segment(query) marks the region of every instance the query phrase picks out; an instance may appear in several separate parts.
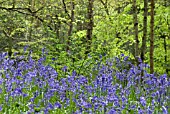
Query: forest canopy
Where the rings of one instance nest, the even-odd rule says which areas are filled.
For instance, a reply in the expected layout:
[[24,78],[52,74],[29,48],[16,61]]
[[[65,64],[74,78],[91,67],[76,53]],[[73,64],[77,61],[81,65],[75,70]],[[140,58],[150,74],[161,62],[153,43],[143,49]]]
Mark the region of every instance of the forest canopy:
[[170,29],[169,20],[170,4],[168,0],[155,0],[154,4],[154,9],[151,8],[153,2],[146,0],[126,0],[122,1],[116,0],[63,0],[59,1],[53,0],[1,0],[0,5],[0,26],[1,24],[0,33],[0,45],[1,43],[0,52],[8,51],[9,55],[13,55],[14,51],[21,53],[24,46],[28,45],[30,49],[35,52],[34,57],[39,58],[41,50],[44,47],[48,49],[49,57],[57,56],[59,58],[66,57],[69,52],[76,61],[86,58],[89,53],[95,56],[103,55],[107,55],[107,57],[113,57],[123,53],[129,56],[134,62],[136,57],[140,57],[144,63],[152,64],[155,62],[154,66],[150,65],[157,71],[163,73],[168,73],[170,68],[169,64],[170,62],[169,54],[170,40]]

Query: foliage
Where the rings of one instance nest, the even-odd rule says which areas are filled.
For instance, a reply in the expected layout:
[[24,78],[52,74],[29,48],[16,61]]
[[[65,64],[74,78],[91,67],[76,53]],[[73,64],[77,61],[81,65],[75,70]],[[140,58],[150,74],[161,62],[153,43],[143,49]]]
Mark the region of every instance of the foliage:
[[[33,56],[37,59],[40,57],[41,49],[42,47],[46,47],[48,50],[48,59],[50,62],[52,58],[56,58],[62,67],[71,61],[81,63],[89,56],[85,54],[86,50],[87,41],[86,37],[87,23],[88,22],[87,17],[87,0],[74,0],[75,5],[74,14],[74,20],[71,24],[73,25],[71,36],[68,36],[69,26],[70,28],[71,13],[72,9],[69,0],[58,1],[50,0],[52,1],[41,0],[43,1],[35,0],[30,0],[32,1],[25,0],[21,2],[9,0],[9,1],[0,2],[0,19],[1,17],[0,26],[1,24],[0,33],[0,45],[1,43],[0,52],[9,51],[11,48],[12,52],[16,52],[23,53],[22,49],[25,45],[29,45],[29,48],[35,52]],[[134,57],[134,44],[135,42],[133,36],[133,16],[132,3],[127,0],[122,1],[108,0],[94,1],[94,20],[93,35],[90,55],[98,58],[100,55],[109,57],[113,57],[118,55],[124,53],[129,56],[133,61]],[[168,55],[169,53],[169,11],[169,1],[156,1],[155,6],[155,49],[154,56],[155,68],[156,72],[163,73],[169,69],[169,65],[170,59]],[[140,46],[141,47],[142,38],[143,20],[143,7],[144,9],[143,1],[137,0],[138,21]],[[147,37],[146,60],[143,62],[149,63],[149,31]],[[165,54],[165,46],[164,39],[165,38],[167,51]],[[148,31],[150,26],[149,21],[148,22]],[[166,63],[164,59],[166,55],[167,57]],[[149,15],[147,20],[150,20],[150,16]],[[69,47],[69,55],[68,52],[67,47]],[[149,9],[148,14],[151,13]],[[61,59],[66,58],[63,60]]]

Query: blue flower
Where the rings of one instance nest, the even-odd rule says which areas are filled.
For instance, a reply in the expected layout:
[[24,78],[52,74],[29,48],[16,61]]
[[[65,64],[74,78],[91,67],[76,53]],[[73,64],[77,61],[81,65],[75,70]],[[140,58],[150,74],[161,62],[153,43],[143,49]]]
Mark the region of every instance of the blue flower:
[[113,108],[109,110],[107,114],[117,114],[116,110]]
[[61,108],[63,106],[57,101],[54,105],[55,108]]
[[53,57],[52,60],[55,61],[57,59]]
[[129,57],[127,56],[125,56],[124,59],[124,61],[127,61]]
[[138,114],[144,114],[144,110],[140,109],[140,107],[138,107]]
[[97,110],[99,107],[100,106],[99,103],[94,103],[94,110]]
[[140,102],[142,106],[146,106],[146,101],[144,97],[140,97]]
[[2,92],[2,88],[0,88],[0,95]]
[[27,45],[25,46],[24,47],[24,53],[26,51],[29,46]]
[[122,52],[121,56],[123,57],[124,55]]
[[151,108],[150,107],[149,105],[147,109],[147,114],[153,114],[153,112]]
[[162,108],[163,114],[168,114],[167,108],[164,106],[162,106]]
[[67,66],[64,66],[62,69],[63,72],[66,72],[67,70]]
[[48,103],[47,108],[49,110],[51,110],[55,107],[50,103]]
[[0,105],[0,111],[2,111],[3,107],[2,109],[2,105]]

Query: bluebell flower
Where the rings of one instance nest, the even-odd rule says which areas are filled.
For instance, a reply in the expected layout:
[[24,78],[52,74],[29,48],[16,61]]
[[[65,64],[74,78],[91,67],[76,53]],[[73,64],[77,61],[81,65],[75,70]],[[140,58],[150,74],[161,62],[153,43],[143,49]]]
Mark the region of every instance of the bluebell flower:
[[48,103],[47,108],[49,110],[51,110],[55,107],[50,103]]
[[122,98],[122,102],[125,103],[128,101],[126,97],[123,95]]
[[94,103],[94,110],[97,110],[99,107],[100,106],[99,103],[95,102],[97,103]]
[[117,114],[116,110],[113,108],[109,110],[107,114]]
[[77,110],[72,114],[82,114],[82,111],[78,110]]
[[1,86],[4,81],[4,79],[2,78],[0,78],[0,84]]
[[2,92],[2,88],[0,88],[0,95]]
[[62,69],[63,72],[66,72],[68,67],[66,66],[65,65]]
[[163,114],[168,114],[168,111],[166,107],[164,106],[162,106],[162,108]]
[[54,105],[55,108],[61,108],[63,106],[57,101]]
[[147,114],[153,114],[153,112],[150,106],[148,106],[147,109]]
[[25,47],[24,45],[24,52],[27,50],[28,46],[27,44]]
[[86,103],[85,102],[84,107],[89,109],[93,107],[92,106],[90,103]]
[[151,101],[152,106],[154,106],[156,102],[155,99],[152,99],[152,103]]
[[122,53],[121,56],[122,57],[125,55]]
[[120,107],[119,101],[116,100],[115,99],[114,104],[116,107]]
[[144,114],[144,110],[142,110],[139,106],[138,108],[138,114]]
[[33,109],[34,109],[34,104],[30,104],[28,105],[30,110]]
[[142,106],[146,106],[146,101],[144,97],[140,97],[140,102]]
[[29,95],[24,93],[23,96],[23,97],[27,97]]
[[3,107],[2,109],[2,105],[0,105],[0,111],[2,111]]
[[32,99],[31,97],[29,101],[31,102],[34,102],[34,98],[35,100],[34,96]]
[[132,110],[136,109],[136,105],[134,104],[130,106],[131,111]]
[[46,107],[44,110],[44,114],[49,114],[49,111]]
[[57,59],[53,57],[52,60],[55,61]]
[[100,60],[102,57],[101,53],[99,56]]
[[129,57],[127,56],[125,56],[124,59],[124,61],[127,61]]
[[27,114],[33,114],[31,113],[35,111],[27,111]]

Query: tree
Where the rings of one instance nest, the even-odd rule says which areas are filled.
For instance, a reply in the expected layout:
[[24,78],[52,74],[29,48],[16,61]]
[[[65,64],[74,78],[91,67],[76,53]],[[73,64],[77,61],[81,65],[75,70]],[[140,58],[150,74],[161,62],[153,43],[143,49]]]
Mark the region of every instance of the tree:
[[87,42],[87,46],[85,54],[88,54],[90,51],[90,46],[91,48],[90,44],[91,45],[92,38],[93,24],[94,26],[93,17],[93,6],[94,0],[88,0],[88,7],[87,20],[88,20],[87,29],[86,38]]
[[69,20],[69,25],[68,23],[69,27],[68,32],[67,47],[66,48],[68,49],[66,49],[68,52],[70,43],[70,38],[72,34],[73,26],[74,19],[75,5],[74,0],[72,0],[70,1],[71,5],[71,16],[69,13],[66,6],[65,0],[62,0],[65,12],[68,16]]
[[135,54],[136,62],[138,62],[138,59],[137,59],[139,55],[139,45],[138,32],[138,24],[137,13],[137,9],[136,0],[133,0],[133,12],[134,10],[133,15],[133,17],[134,21],[133,19],[134,23],[133,21],[134,26],[134,30],[135,44]]
[[[28,41],[31,41],[32,37],[33,27],[34,22],[33,24],[34,20],[34,17],[31,17],[31,24],[30,28]],[[35,8],[34,10],[35,4],[35,0],[30,0],[29,3],[29,8],[32,9],[30,10],[34,12]]]
[[[32,55],[36,58],[40,57],[42,47],[47,47],[49,54],[49,62],[52,56],[59,57],[58,62],[62,64],[69,63],[68,61],[72,61],[73,57],[77,63],[89,53],[95,57],[99,57],[99,55],[105,55],[112,58],[122,53],[129,56],[132,62],[136,63],[133,58],[140,56],[143,62],[148,63],[153,60],[153,48],[155,53],[154,58],[154,70],[163,73],[168,71],[169,67],[168,67],[170,59],[168,55],[169,53],[169,8],[170,2],[167,0],[157,0],[155,3],[155,16],[150,20],[154,22],[154,34],[155,39],[153,43],[152,36],[148,36],[153,34],[150,30],[152,24],[148,23],[147,15],[151,15],[148,4],[150,4],[151,0],[87,0],[0,0],[0,51],[7,52],[11,55],[12,52],[17,52],[22,53],[23,46],[28,45],[30,50],[31,48],[36,56]],[[164,50],[164,53],[157,53],[163,50]],[[70,53],[68,57],[68,49]],[[149,48],[149,42],[151,44]]]
[[150,73],[153,74],[154,70],[154,0],[151,0],[151,10],[150,17],[151,15],[150,26]]
[[143,63],[145,59],[146,46],[147,32],[147,22],[148,8],[148,0],[144,0],[144,12],[143,25],[143,35],[142,40],[141,53],[141,59]]
[[[104,7],[105,11],[108,16],[111,14],[109,14],[108,5],[108,0],[105,1],[105,2],[102,0],[100,0],[100,1]],[[109,17],[109,19],[110,19],[110,18]]]

